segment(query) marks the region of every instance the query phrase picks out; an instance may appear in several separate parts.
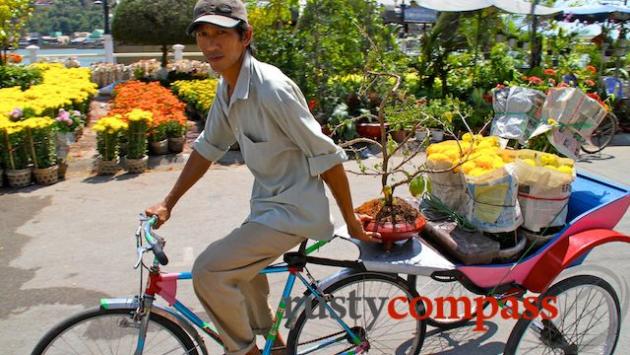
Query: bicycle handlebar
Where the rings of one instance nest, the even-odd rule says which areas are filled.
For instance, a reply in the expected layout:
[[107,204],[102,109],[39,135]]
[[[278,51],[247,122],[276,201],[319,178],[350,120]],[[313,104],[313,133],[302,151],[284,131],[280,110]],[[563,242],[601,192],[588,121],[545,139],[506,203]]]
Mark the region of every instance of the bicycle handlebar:
[[150,246],[156,258],[161,265],[167,265],[169,261],[168,258],[163,249],[164,243],[165,245],[165,240],[152,232],[152,227],[158,220],[156,216],[151,216],[148,220],[144,222],[144,233],[145,239]]

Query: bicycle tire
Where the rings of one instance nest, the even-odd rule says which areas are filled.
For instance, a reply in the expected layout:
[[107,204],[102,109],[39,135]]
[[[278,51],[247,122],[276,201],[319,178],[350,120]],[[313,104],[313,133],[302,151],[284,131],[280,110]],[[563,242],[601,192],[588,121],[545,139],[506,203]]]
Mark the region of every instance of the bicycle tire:
[[[541,300],[548,296],[559,296],[570,291],[575,288],[592,286],[600,290],[609,303],[608,308],[610,313],[609,325],[614,326],[613,332],[608,331],[606,339],[612,341],[606,348],[606,354],[613,354],[619,337],[621,318],[619,300],[616,293],[610,284],[601,278],[590,275],[578,275],[563,280],[555,284],[541,296]],[[539,328],[540,334],[533,330],[534,340],[526,340],[531,343],[538,339],[544,347],[543,352],[556,349],[552,345],[563,346],[564,353],[575,353],[582,352],[581,344],[569,343],[574,341],[572,333],[569,340],[563,330],[570,329],[562,324],[559,329],[556,321],[561,315],[563,323],[569,314],[573,312],[572,305],[566,315],[559,314],[550,326],[540,321],[541,328]],[[529,349],[518,353],[519,347],[531,325],[533,319],[520,318],[513,329],[506,344],[504,355],[511,355],[523,353],[530,354],[536,353]],[[576,307],[575,316],[580,319],[574,322],[576,334],[581,321],[585,318],[584,310],[580,313]],[[601,321],[601,317],[595,324],[589,323],[585,328],[590,330]],[[592,299],[587,299],[585,303],[589,305],[595,303]],[[557,305],[562,303],[559,297]],[[574,335],[579,339],[580,333]],[[563,308],[567,308],[565,302]],[[588,297],[592,296],[589,291]],[[539,304],[537,309],[541,309]],[[569,327],[573,328],[573,324]]]
[[[122,329],[128,327],[122,327],[120,322],[124,319],[131,318],[136,311],[134,308],[118,309],[107,309],[97,308],[84,311],[68,318],[55,326],[44,335],[34,348],[32,355],[51,354],[67,354],[71,353],[84,354],[96,354],[101,353],[101,346],[98,341],[109,336],[110,338],[105,341],[116,340],[114,327],[111,328],[112,333],[105,332],[105,328],[98,327],[96,324],[92,329],[89,324],[83,335],[88,336],[89,345],[85,343],[87,351],[81,351],[74,348],[68,339],[64,339],[64,334],[85,323],[96,319],[100,320],[109,317],[121,318],[117,328]],[[175,323],[168,319],[156,314],[151,313],[149,321],[149,332],[146,337],[148,338],[152,330],[157,329],[156,326],[160,326],[171,334],[183,349],[178,354],[184,354],[199,355],[194,342],[185,330]],[[121,352],[126,355],[134,353],[138,334],[138,330],[131,325],[129,334],[120,334],[117,340],[117,350],[120,348],[122,336],[131,339],[129,351]],[[62,341],[72,350],[68,351],[53,352],[55,344]],[[145,355],[150,349],[151,342],[145,342]],[[168,353],[177,354],[171,351],[172,345],[167,350]],[[110,354],[114,353],[112,347],[107,348],[112,351],[106,353]],[[159,350],[163,350],[162,346]]]
[[608,146],[614,137],[618,129],[618,121],[616,117],[613,112],[608,112],[602,121],[598,126],[593,132],[591,136],[591,140],[593,143],[593,145],[587,144],[583,144],[581,147],[582,151],[589,154],[594,154],[599,152]]
[[[406,295],[410,300],[418,296],[417,292],[409,287],[405,280],[396,275],[377,273],[364,272],[362,273],[350,275],[332,284],[323,291],[327,295],[340,291],[346,287],[356,284],[361,284],[365,285],[369,282],[378,282],[391,285],[391,287],[395,287],[400,291],[397,296]],[[287,354],[292,355],[298,355],[298,345],[305,345],[299,343],[301,334],[305,325],[309,319],[308,314],[308,310],[305,309],[300,313],[294,326],[289,333],[287,341]],[[426,334],[426,320],[410,318],[415,322],[415,335],[399,346],[403,345],[413,338],[414,343],[406,354],[412,354],[416,355],[420,353]],[[316,310],[319,303],[318,299],[313,299],[311,306],[311,310]],[[320,353],[328,355],[332,353],[330,349],[325,349]],[[372,319],[371,323],[376,328],[377,319]],[[343,331],[341,327],[335,322],[336,330]],[[348,349],[353,347],[349,340],[347,340]],[[400,334],[406,331],[400,332],[397,326],[396,331]],[[417,313],[421,314],[424,310],[421,310]],[[367,334],[368,341],[371,334]],[[370,346],[375,346],[371,341]],[[382,316],[389,318],[386,314]],[[383,352],[386,353],[394,353],[392,352]],[[353,325],[349,324],[350,328]]]

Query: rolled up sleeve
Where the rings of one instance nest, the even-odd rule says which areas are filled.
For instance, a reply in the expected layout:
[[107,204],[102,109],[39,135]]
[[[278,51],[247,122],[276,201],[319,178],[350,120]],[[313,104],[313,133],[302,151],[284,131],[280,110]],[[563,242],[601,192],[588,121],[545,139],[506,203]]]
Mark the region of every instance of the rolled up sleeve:
[[208,115],[204,129],[195,141],[192,148],[208,161],[217,161],[229,150],[230,146],[234,144],[236,140],[227,120],[220,107],[220,103],[216,98]]
[[320,124],[314,118],[309,110],[305,99],[297,86],[291,82],[283,85],[278,85],[269,91],[269,97],[266,101],[266,105],[271,114],[278,123],[280,127],[290,140],[300,148],[306,156],[309,166],[309,172],[312,177],[320,175],[334,166],[347,160],[347,156],[343,149],[336,145],[331,138],[322,133]]

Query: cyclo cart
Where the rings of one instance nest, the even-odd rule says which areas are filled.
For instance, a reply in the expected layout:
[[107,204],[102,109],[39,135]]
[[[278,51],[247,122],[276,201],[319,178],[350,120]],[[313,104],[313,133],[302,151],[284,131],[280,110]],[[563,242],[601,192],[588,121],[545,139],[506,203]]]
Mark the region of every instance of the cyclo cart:
[[[572,185],[572,192],[569,200],[566,226],[534,253],[514,263],[475,265],[464,265],[445,255],[421,236],[409,241],[411,246],[395,249],[390,253],[384,253],[377,247],[363,243],[355,243],[360,251],[359,261],[368,271],[405,274],[410,286],[416,288],[419,278],[429,277],[438,283],[451,284],[455,283],[469,292],[477,295],[494,297],[499,302],[509,297],[521,299],[529,292],[542,295],[537,299],[542,300],[549,296],[555,297],[558,314],[552,319],[519,319],[510,335],[505,348],[505,354],[555,353],[572,354],[587,352],[613,354],[618,340],[622,317],[618,295],[609,283],[600,277],[592,275],[578,275],[558,281],[558,276],[566,269],[580,265],[594,248],[606,243],[617,242],[630,243],[630,236],[616,232],[614,228],[624,215],[630,204],[630,191],[627,187],[581,171]],[[465,319],[457,317],[453,319],[430,317],[428,323],[444,328],[449,328],[467,323],[474,311]],[[451,296],[448,290],[454,290],[450,288],[441,288],[431,294],[444,297]],[[417,288],[418,294],[423,295],[423,288]],[[537,306],[540,310],[543,306],[538,302]],[[575,319],[574,314],[584,319]]]

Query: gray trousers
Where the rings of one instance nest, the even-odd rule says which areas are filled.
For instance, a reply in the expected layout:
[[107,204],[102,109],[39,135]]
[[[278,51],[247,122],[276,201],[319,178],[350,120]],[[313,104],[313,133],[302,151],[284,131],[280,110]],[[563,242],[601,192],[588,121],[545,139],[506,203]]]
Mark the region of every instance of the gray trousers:
[[192,271],[194,291],[217,329],[228,354],[239,355],[247,353],[256,343],[255,334],[265,335],[273,325],[273,314],[268,302],[269,286],[267,277],[257,273],[284,253],[302,242],[305,238],[280,232],[261,224],[250,222],[242,225],[223,238],[209,245],[196,259]]

